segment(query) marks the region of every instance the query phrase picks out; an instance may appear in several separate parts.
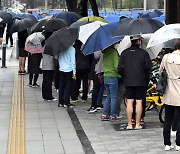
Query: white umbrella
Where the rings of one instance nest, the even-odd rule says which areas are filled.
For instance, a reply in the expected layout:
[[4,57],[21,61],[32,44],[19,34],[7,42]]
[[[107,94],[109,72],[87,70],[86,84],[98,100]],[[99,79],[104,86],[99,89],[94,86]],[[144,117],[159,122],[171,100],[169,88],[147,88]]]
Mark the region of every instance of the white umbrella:
[[[140,47],[141,48],[147,51],[149,54],[151,58],[151,59],[155,59],[157,56],[156,52],[157,52],[159,53],[161,49],[161,47],[155,47],[147,49],[146,49],[148,41],[149,41],[152,35],[153,34],[141,34],[141,36],[143,39],[142,38],[142,43]],[[125,36],[123,40],[118,44],[116,46],[117,52],[118,50],[119,56],[122,52],[122,51],[130,47],[131,45],[131,43],[130,36]]]
[[180,24],[176,23],[178,24],[172,24],[166,25],[161,28],[154,33],[153,34],[148,43],[147,48],[150,48],[156,46],[161,46],[163,48],[172,48],[174,47],[177,40],[178,39],[180,39]]
[[96,21],[82,26],[81,25],[79,31],[79,35],[78,39],[84,44],[85,44],[87,40],[93,32],[94,32],[102,25],[108,24],[100,21]]

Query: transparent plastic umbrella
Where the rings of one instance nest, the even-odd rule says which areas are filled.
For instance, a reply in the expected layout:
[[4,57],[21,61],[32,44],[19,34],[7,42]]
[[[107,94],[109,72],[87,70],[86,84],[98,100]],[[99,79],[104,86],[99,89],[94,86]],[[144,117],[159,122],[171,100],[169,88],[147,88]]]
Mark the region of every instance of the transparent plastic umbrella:
[[178,24],[172,24],[166,25],[161,28],[154,33],[150,39],[148,43],[147,48],[150,48],[154,46],[161,46],[163,48],[174,48],[175,45],[177,40],[180,39],[180,24],[176,23]]

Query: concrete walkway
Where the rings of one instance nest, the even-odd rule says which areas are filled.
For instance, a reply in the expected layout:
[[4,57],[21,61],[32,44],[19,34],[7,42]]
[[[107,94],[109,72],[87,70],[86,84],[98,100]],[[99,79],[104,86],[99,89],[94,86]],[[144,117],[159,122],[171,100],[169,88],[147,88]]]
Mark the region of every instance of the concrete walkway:
[[[101,110],[94,114],[87,114],[86,111],[90,106],[90,98],[87,103],[77,102],[74,109],[60,108],[57,106],[57,102],[47,102],[42,100],[41,92],[41,88],[32,88],[27,86],[28,82],[28,75],[24,75],[24,91],[25,117],[25,134],[26,154],[81,154],[85,153],[110,154],[142,154],[140,153],[149,154],[165,154],[163,153],[177,154],[178,152],[173,151],[169,152],[165,152],[164,149],[162,131],[162,125],[159,121],[157,111],[154,109],[146,113],[146,129],[142,130],[120,131],[120,124],[126,123],[125,107],[122,103],[122,114],[124,117],[121,121],[111,122],[103,122],[100,120]],[[11,110],[14,85],[14,77],[17,73],[18,67],[18,61],[16,58],[16,50],[11,48],[7,48],[7,68],[0,68],[0,154],[6,154],[7,153]],[[53,91],[54,98],[58,98],[58,92]],[[42,80],[42,75],[40,75],[38,82],[41,86]],[[171,141],[174,145],[174,136]]]

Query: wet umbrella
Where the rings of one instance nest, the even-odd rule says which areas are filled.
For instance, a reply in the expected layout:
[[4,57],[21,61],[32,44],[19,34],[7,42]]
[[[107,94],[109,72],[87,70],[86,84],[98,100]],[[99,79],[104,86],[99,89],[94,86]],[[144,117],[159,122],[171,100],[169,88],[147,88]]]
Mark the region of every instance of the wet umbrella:
[[32,54],[39,53],[43,53],[44,51],[43,42],[45,39],[44,35],[40,32],[35,32],[37,33],[34,33],[28,36],[25,43],[25,50],[31,53]]
[[83,17],[78,20],[79,21],[85,21],[83,20],[91,22],[99,21],[103,22],[108,23],[108,21],[101,17],[93,16],[89,16],[87,17]]
[[60,19],[55,19],[52,18],[48,19],[43,19],[38,22],[31,28],[30,33],[37,32],[42,32],[44,30],[47,32],[52,32],[58,30],[63,27],[67,26],[66,22]]
[[33,14],[27,13],[17,13],[15,17],[19,19],[28,18],[32,18],[37,20],[37,19]]
[[[176,44],[176,43],[180,38],[180,24],[178,23],[176,24],[172,24],[166,25],[161,28],[154,33],[150,39],[148,43],[147,48],[158,47],[160,46],[162,48],[174,48]],[[155,51],[154,55],[158,55],[159,51]]]
[[84,45],[85,43],[91,34],[95,31],[102,25],[108,24],[100,21],[96,21],[82,26],[80,26],[79,33],[79,38],[78,38]]
[[10,14],[4,11],[0,11],[0,18],[4,19],[0,22],[3,23],[8,23],[13,21],[13,16]]
[[37,22],[37,20],[32,18],[27,18],[23,19],[16,21],[13,25],[11,29],[11,33],[18,32],[22,31],[31,27]]
[[75,41],[78,37],[78,30],[73,28],[70,28],[64,27],[59,30],[54,32],[53,33],[46,41],[45,45],[45,49],[44,53],[51,55],[57,55],[58,52],[61,52],[67,50]]
[[153,33],[163,26],[164,24],[159,21],[158,21],[154,19],[146,18],[142,18],[134,19],[124,18],[126,19],[122,19],[121,22],[120,26],[116,29],[115,30],[115,31],[113,35],[114,36],[131,35],[144,34]]
[[91,23],[87,21],[77,21],[73,23],[68,27],[72,28],[76,28],[79,29],[80,27],[81,26]]
[[154,11],[143,13],[141,13],[139,17],[142,18],[151,18],[160,17],[163,13],[162,12],[158,10],[154,10]]
[[124,38],[122,36],[118,37],[111,37],[112,33],[113,33],[115,28],[121,23],[117,22],[116,23],[106,24],[108,25],[101,26],[91,35],[83,46],[82,48],[82,52],[86,55],[91,54],[98,51],[101,51],[114,44],[117,42],[118,42]]
[[54,14],[54,18],[63,19],[64,20],[70,25],[75,22],[81,18],[81,15],[77,14],[79,13],[73,12],[61,12],[59,13],[55,15]]

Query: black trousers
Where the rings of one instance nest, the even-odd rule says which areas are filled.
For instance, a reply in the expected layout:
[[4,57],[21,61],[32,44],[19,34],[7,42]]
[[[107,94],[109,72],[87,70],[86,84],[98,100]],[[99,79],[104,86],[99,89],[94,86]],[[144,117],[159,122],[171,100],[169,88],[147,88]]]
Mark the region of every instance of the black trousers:
[[53,70],[43,70],[43,75],[42,90],[42,95],[43,99],[45,99],[50,100],[54,98],[52,95],[52,88],[53,74]]
[[97,107],[97,103],[98,95],[100,90],[101,84],[97,74],[94,73],[93,80],[93,85],[92,98],[91,107],[97,108],[95,107]]
[[8,44],[8,40],[10,37],[10,44],[13,45],[13,41],[12,34],[7,34],[6,37],[6,44]]
[[37,79],[38,81],[39,74],[29,73],[29,84],[31,84],[31,86],[33,81],[33,85],[38,84],[37,83]]
[[171,133],[170,135],[171,129],[171,128],[173,121],[175,110],[176,112],[177,127],[176,130],[177,128],[176,139],[176,145],[180,146],[180,106],[177,106],[165,105],[165,119],[163,131],[164,143],[164,145],[171,145],[171,139],[170,141]]
[[81,79],[83,83],[83,85],[82,83],[83,87],[83,91],[81,99],[83,100],[87,100],[88,88],[88,79],[89,69],[77,69],[76,72],[76,80],[73,80],[72,87],[71,99],[74,100],[76,100],[77,99],[79,95],[79,91],[81,84]]
[[72,71],[70,72],[64,72],[60,71],[59,76],[60,74],[59,87],[59,104],[63,105],[67,105],[70,104],[70,98],[71,94],[72,82],[73,79],[72,78],[73,72]]

